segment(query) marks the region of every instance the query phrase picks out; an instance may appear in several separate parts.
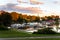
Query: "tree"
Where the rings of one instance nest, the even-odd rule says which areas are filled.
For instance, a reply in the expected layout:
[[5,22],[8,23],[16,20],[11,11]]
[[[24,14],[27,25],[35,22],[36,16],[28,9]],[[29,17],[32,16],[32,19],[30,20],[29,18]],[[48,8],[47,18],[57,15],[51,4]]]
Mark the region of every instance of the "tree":
[[20,15],[16,12],[11,12],[12,19],[13,21],[17,21],[17,20],[19,16]]
[[57,33],[49,28],[43,28],[45,29],[40,29],[36,32],[33,32],[33,34],[55,34]]
[[38,22],[40,21],[40,17],[35,17],[37,18],[33,21]]
[[57,31],[58,31],[59,26],[59,22],[58,19],[59,21],[59,16],[56,16],[55,21],[55,23]]
[[22,24],[23,22],[23,18],[19,16],[19,19],[18,17],[17,22]]
[[2,19],[0,14],[0,26],[2,23]]
[[29,21],[26,19],[24,19],[23,22],[25,22],[27,24]]
[[1,20],[4,26],[10,26],[12,22],[12,18],[10,14],[7,12],[3,13],[1,16]]
[[53,17],[49,16],[48,15],[47,20],[53,20]]

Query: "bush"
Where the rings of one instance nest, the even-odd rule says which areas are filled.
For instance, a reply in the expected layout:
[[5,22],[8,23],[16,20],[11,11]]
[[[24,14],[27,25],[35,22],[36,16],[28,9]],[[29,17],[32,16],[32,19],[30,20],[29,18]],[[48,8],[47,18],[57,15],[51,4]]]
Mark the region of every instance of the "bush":
[[34,32],[33,34],[55,34],[57,33],[48,28],[46,28],[44,29],[38,30],[38,32]]
[[0,25],[0,30],[8,30],[8,28],[3,25]]

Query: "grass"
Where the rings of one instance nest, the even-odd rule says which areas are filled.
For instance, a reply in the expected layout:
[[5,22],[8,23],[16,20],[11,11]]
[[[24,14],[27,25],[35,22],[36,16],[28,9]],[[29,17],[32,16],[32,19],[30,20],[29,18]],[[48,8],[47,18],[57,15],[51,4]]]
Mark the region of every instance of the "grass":
[[0,31],[0,37],[24,37],[29,34],[26,33],[21,31],[19,32],[15,30],[8,30],[4,31]]
[[7,30],[3,31],[0,31],[0,38],[7,38],[18,37],[31,37],[42,36],[59,36],[60,34],[30,34],[23,31],[11,30]]
[[60,40],[60,38],[45,38],[41,39],[43,38],[40,38],[36,39],[17,39],[20,40]]
[[60,38],[42,38],[44,39],[40,38],[36,39],[38,38],[32,39],[28,39],[30,38],[26,39],[10,39],[13,40],[60,40]]

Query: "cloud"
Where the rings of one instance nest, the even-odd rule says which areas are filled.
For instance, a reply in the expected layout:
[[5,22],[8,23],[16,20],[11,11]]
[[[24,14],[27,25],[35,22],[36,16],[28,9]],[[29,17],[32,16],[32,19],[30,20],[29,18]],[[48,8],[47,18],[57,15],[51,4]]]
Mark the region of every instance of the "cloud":
[[52,3],[56,4],[60,4],[60,1],[55,1]]
[[11,7],[12,6],[16,6],[18,4],[9,3],[6,5]]
[[22,3],[27,3],[29,2],[24,2],[21,0],[17,0],[17,2]]
[[38,4],[36,5],[41,4],[45,4],[43,2],[39,2],[36,0],[30,0],[30,3],[33,4]]
[[12,8],[18,4],[9,3],[5,5],[1,5],[0,8],[0,10],[6,10],[9,11],[14,9]]
[[8,4],[0,6],[0,10],[12,11],[15,11],[25,13],[41,13],[43,11],[39,9],[40,8],[34,7],[25,7],[17,6],[17,4],[9,3]]
[[14,9],[13,7],[14,7],[18,4],[9,3],[5,5],[0,5],[0,10],[5,10],[10,11]]
[[29,0],[29,2],[25,0],[17,0],[18,3],[23,3],[35,5],[44,4],[43,2],[39,2],[36,0]]
[[28,7],[27,9],[31,11],[33,12],[31,13],[41,13],[43,11],[36,7]]
[[41,13],[43,11],[36,7],[24,7],[16,6],[14,7],[16,10],[20,10],[24,12],[35,13]]

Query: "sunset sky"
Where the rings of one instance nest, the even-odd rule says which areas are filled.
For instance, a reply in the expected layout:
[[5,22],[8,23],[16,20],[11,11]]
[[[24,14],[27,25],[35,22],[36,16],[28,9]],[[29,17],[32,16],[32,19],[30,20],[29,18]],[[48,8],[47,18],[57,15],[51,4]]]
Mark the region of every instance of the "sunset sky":
[[48,15],[46,16],[51,15],[53,15],[51,14],[56,15],[60,15],[59,12],[60,14],[60,0],[0,0],[0,10],[11,11],[15,11],[23,13],[31,14],[35,14],[40,13],[41,17],[42,16]]

